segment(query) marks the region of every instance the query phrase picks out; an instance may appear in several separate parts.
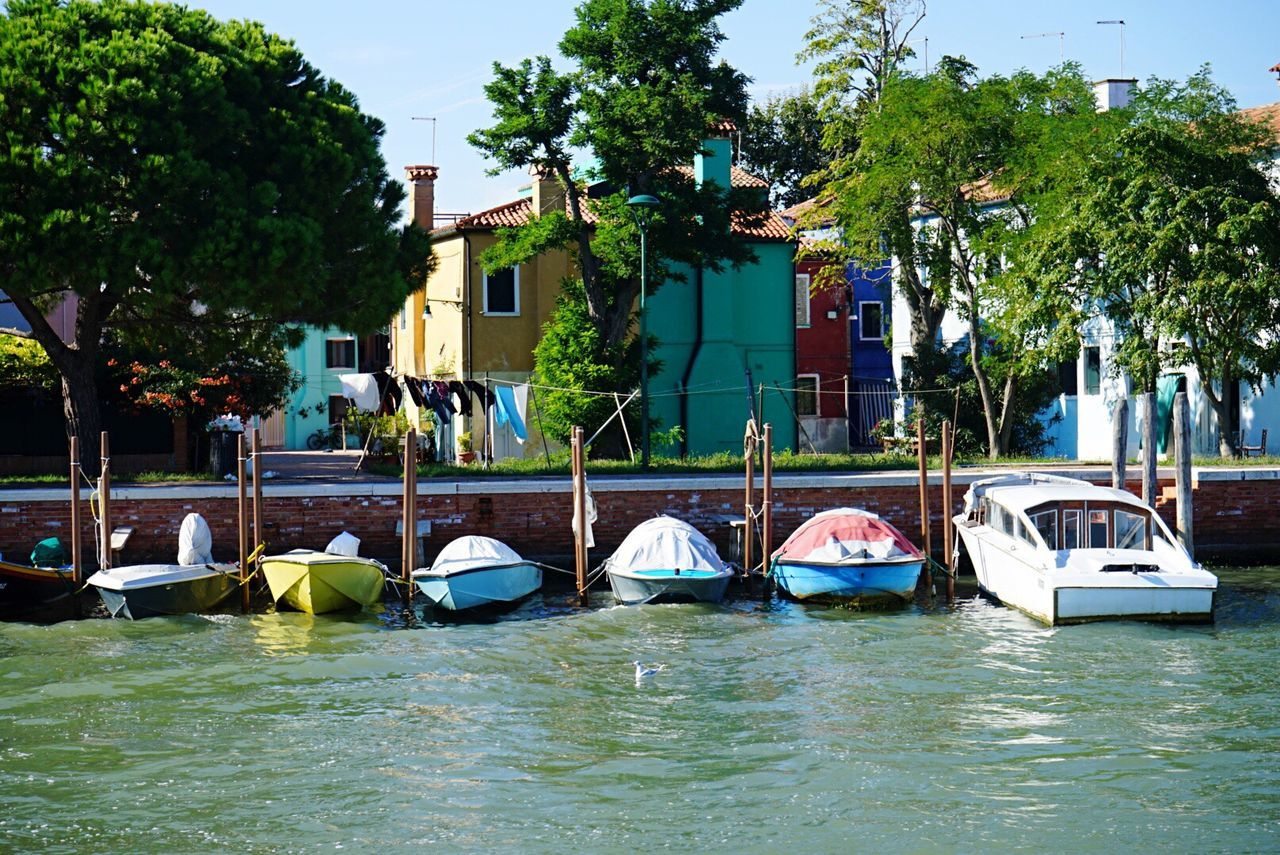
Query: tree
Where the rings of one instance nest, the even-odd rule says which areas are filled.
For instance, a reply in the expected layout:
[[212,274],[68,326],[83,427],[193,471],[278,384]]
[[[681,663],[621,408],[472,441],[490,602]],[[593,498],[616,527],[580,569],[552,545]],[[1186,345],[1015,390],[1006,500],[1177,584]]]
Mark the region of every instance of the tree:
[[1196,369],[1218,421],[1220,453],[1235,454],[1238,428],[1229,400],[1242,381],[1258,389],[1280,370],[1280,201],[1267,173],[1276,147],[1275,131],[1238,113],[1232,96],[1213,82],[1207,66],[1183,83],[1153,79],[1135,96],[1130,109],[1116,114],[1121,123],[1077,157],[1060,162],[1066,177],[1052,198],[1054,227],[1038,237],[1035,248],[1076,274],[1070,280],[1078,297],[1112,320],[1117,332],[1116,366],[1129,373],[1140,390],[1154,392],[1160,372],[1190,366]]
[[[663,205],[648,228],[650,289],[671,276],[675,262],[717,269],[751,260],[751,250],[730,232],[731,218],[763,214],[763,204],[750,193],[709,183],[697,187],[688,169],[711,127],[727,118],[740,123],[746,108],[745,78],[726,64],[713,61],[723,37],[716,19],[741,4],[738,0],[587,0],[576,8],[577,24],[564,35],[559,48],[574,68],[562,74],[545,55],[511,67],[494,64],[494,80],[484,89],[494,108],[494,126],[474,132],[468,140],[496,162],[495,172],[520,167],[555,179],[566,194],[566,212],[543,212],[521,228],[500,232],[500,242],[480,260],[489,271],[527,261],[545,252],[568,249],[573,254],[581,281],[582,312],[597,332],[590,353],[576,356],[610,372],[620,390],[626,359],[639,359],[634,349],[621,346],[631,332],[639,284],[639,236],[626,200],[633,194],[658,195]],[[544,349],[536,372],[542,377],[577,375],[574,367],[547,364],[565,349]],[[592,168],[575,171],[573,155],[582,149],[595,156]]]
[[[842,197],[863,168],[858,159],[862,123],[868,114],[879,111],[885,86],[901,71],[903,62],[914,55],[909,38],[926,15],[924,0],[822,0],[798,59],[815,61],[815,92],[824,126],[823,147],[830,163],[813,181],[817,197],[829,203],[813,209],[800,225],[815,225],[833,220],[838,228],[849,207]],[[914,267],[900,263],[892,273],[910,313],[910,337],[913,354],[922,355],[933,351],[945,308],[945,296],[933,290]],[[906,259],[914,239],[911,201],[904,199],[900,205],[877,212],[883,225],[882,239],[873,246],[851,247],[838,238],[826,242],[821,251],[861,264],[888,256]],[[924,388],[932,387],[936,378],[924,369],[936,361],[929,359],[909,367]],[[859,257],[858,251],[871,253]]]
[[[27,335],[42,345],[59,372],[69,434],[94,437],[101,423],[93,377],[105,334],[120,341],[217,342],[224,352],[208,354],[213,365],[243,337],[258,339],[284,322],[335,324],[360,332],[380,327],[423,280],[432,259],[425,232],[398,224],[403,189],[389,178],[378,150],[382,123],[360,112],[354,96],[309,65],[293,45],[250,22],[220,23],[205,13],[177,6],[108,0],[10,0],[0,20],[0,122],[8,142],[0,151],[0,285],[32,329]],[[44,319],[45,311],[70,296],[77,300],[74,337],[65,344]]]
[[[1077,68],[1069,67],[1040,77],[1027,73],[979,80],[972,64],[945,56],[934,73],[922,76],[899,74],[882,89],[880,104],[861,121],[861,145],[846,174],[829,185],[834,195],[828,210],[834,214],[843,245],[857,257],[873,257],[886,243],[893,248],[901,281],[914,281],[927,290],[914,304],[931,308],[913,318],[940,319],[942,309],[955,309],[968,328],[969,359],[986,424],[988,452],[995,457],[1009,450],[1014,425],[1020,421],[1020,387],[1043,375],[1048,362],[1073,341],[1053,334],[1060,326],[1046,308],[1061,306],[1030,286],[1041,281],[1028,267],[1035,258],[1019,253],[1025,234],[1037,226],[1036,200],[1046,166],[1059,156],[1061,141],[1079,139],[1077,126],[1095,121],[1092,92]],[[913,326],[914,363],[908,367],[922,387],[931,389],[940,376],[934,369],[935,339],[918,340]]]
[[823,148],[823,124],[816,99],[810,90],[803,88],[798,93],[770,97],[762,104],[751,106],[741,138],[741,155],[743,167],[770,183],[770,202],[775,207],[791,207],[811,197],[813,192],[803,181],[808,177],[820,173],[829,159]]

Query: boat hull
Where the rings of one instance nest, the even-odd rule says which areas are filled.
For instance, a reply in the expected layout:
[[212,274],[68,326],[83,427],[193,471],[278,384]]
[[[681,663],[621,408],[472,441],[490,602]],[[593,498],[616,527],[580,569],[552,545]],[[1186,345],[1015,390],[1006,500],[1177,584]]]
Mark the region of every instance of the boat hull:
[[96,604],[98,597],[97,593],[78,591],[72,580],[72,571],[68,568],[33,567],[0,561],[0,620],[24,620],[36,622],[53,622],[81,617],[87,614]]
[[779,560],[774,566],[773,576],[781,590],[787,595],[798,600],[822,602],[833,601],[872,605],[898,605],[912,602],[923,565],[924,558],[914,558],[908,560],[889,562],[864,562],[840,564],[822,564]]
[[692,570],[678,571],[660,569],[652,570],[621,571],[610,569],[608,575],[613,593],[617,602],[628,605],[648,603],[703,602],[717,603],[723,599],[732,573],[727,571]]
[[228,598],[238,587],[238,579],[231,573],[218,573],[186,581],[168,583],[145,587],[134,587],[127,590],[115,590],[103,587],[96,588],[111,616],[136,620],[161,616],[171,616],[204,612],[215,608]]
[[[1025,560],[1015,551],[995,542],[999,535],[990,538],[960,524],[956,529],[972,563],[979,587],[985,595],[1049,625],[1069,624],[1117,619],[1191,623],[1212,622],[1216,595],[1216,582],[1209,583],[1195,575],[1173,571],[1125,573],[1120,572],[1075,574],[1062,570],[1048,572],[1036,562]],[[1034,551],[1026,550],[1028,557],[1034,557]]]
[[414,573],[414,581],[420,591],[437,607],[453,611],[460,611],[488,607],[501,608],[522,600],[538,589],[542,583],[542,569],[530,561],[517,564],[472,568],[439,575],[426,572]]
[[352,558],[341,560],[338,556],[314,563],[296,560],[287,555],[263,558],[262,570],[274,600],[298,611],[314,614],[357,608],[376,603],[381,599],[385,578],[382,566],[368,559]]

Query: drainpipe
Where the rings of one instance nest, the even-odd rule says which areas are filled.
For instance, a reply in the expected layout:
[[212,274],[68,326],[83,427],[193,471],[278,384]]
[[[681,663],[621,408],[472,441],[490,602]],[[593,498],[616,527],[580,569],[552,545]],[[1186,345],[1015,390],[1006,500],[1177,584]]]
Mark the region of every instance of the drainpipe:
[[464,267],[462,305],[463,311],[466,317],[466,356],[464,368],[464,379],[472,379],[472,329],[471,296],[471,248],[469,236],[465,231],[462,235],[464,243]]
[[680,416],[685,435],[681,442],[681,458],[687,457],[689,428],[688,417],[689,411],[688,386],[691,375],[702,344],[703,332],[703,267],[700,265],[696,268],[695,283],[696,316],[694,345],[681,379]]

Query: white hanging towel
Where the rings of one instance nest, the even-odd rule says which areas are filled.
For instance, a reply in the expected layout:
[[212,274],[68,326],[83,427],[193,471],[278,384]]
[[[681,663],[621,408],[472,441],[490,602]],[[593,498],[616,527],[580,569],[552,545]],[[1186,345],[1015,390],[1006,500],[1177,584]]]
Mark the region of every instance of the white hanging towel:
[[337,375],[343,390],[343,396],[353,400],[358,409],[366,411],[376,411],[379,406],[379,396],[377,384],[374,375],[370,374],[343,374]]
[[[523,384],[514,387],[513,389],[516,401],[516,407],[522,424],[526,426],[526,435],[528,430],[529,422],[527,415],[529,394],[529,384]],[[518,434],[516,436],[516,441],[522,445],[527,441]]]
[[211,533],[207,523],[202,516],[196,513],[189,513],[182,522],[179,535],[178,564],[185,566],[191,566],[213,563],[211,552]]
[[578,515],[576,500],[572,528],[575,536],[582,534],[589,549],[595,547],[591,525],[598,519],[597,506],[589,486],[586,486],[584,504],[586,515],[585,532],[583,532],[583,524]]

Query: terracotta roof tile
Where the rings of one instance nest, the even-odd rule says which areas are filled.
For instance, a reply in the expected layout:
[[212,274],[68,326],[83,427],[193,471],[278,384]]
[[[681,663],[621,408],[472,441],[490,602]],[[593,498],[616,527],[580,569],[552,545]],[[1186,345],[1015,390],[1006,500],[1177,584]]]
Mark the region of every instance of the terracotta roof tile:
[[[730,183],[733,188],[754,188],[767,189],[769,185],[766,181],[736,166],[731,166]],[[691,178],[694,176],[693,166],[680,166],[676,168],[682,173]]]
[[[1270,127],[1280,142],[1280,103],[1269,104],[1240,110],[1239,114],[1247,119],[1258,122],[1266,122]],[[1280,69],[1279,65],[1272,71]]]

